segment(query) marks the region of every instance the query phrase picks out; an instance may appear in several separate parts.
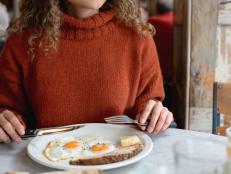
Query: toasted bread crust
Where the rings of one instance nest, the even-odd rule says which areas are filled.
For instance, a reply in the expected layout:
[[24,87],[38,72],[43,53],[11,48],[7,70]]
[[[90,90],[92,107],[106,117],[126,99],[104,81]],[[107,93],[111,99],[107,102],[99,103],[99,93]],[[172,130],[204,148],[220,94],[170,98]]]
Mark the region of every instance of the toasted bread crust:
[[106,155],[98,157],[88,158],[83,159],[71,160],[69,163],[72,165],[100,165],[113,163],[123,161],[131,158],[135,156],[140,153],[143,149],[143,145],[139,144],[135,145],[131,147],[134,147],[131,151],[123,153],[113,153]]
[[[101,174],[103,173],[99,170],[89,170],[83,171],[72,170],[68,171],[58,171],[50,172],[40,173],[43,174]],[[31,174],[28,172],[21,172],[14,171],[10,172],[5,173],[7,174]]]

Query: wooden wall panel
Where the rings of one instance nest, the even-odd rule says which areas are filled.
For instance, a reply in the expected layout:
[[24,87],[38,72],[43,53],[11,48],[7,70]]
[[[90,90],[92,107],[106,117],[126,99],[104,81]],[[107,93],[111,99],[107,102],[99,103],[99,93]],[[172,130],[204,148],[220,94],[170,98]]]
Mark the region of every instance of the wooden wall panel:
[[231,82],[231,26],[226,25],[224,26],[219,26],[218,29],[218,46],[218,55],[216,71],[216,81],[221,82]]
[[218,20],[219,23],[218,28],[218,38],[217,36],[218,43],[217,41],[218,57],[216,71],[216,80],[220,82],[231,82],[231,2],[226,0],[221,0],[218,7],[219,11]]
[[175,69],[174,76],[174,80],[173,107],[174,116],[177,123],[180,128],[187,128],[187,116],[188,116],[187,112],[188,106],[188,86],[189,88],[188,82],[189,74],[187,71],[189,70],[188,63],[187,54],[187,42],[188,18],[187,1],[183,0],[175,0],[174,3],[174,21],[175,25],[174,32],[174,71]]
[[191,35],[192,42],[191,53],[190,98],[190,119],[189,121],[190,129],[194,130],[207,132],[211,132],[212,122],[212,109],[213,83],[214,81],[223,82],[231,82],[231,5],[230,1],[226,0],[192,0],[192,37]]
[[191,40],[191,56],[190,79],[190,105],[189,128],[192,130],[203,131],[207,132],[211,131],[212,119],[212,112],[213,90],[213,83],[215,80],[215,74],[217,54],[217,31],[218,19],[217,21],[218,13],[218,9],[217,7],[218,1],[214,0],[192,0],[192,21],[191,25],[192,29]]
[[220,82],[231,82],[231,1],[225,0],[221,0],[218,7],[219,11],[218,18],[218,24],[219,22],[218,29],[218,38],[217,36],[218,43],[217,41],[218,56],[216,72],[216,80]]
[[231,25],[231,1],[229,0],[220,0],[219,3],[219,12],[218,21],[219,25]]
[[215,73],[217,54],[216,37],[217,39],[217,1],[211,0],[192,0],[192,24],[191,47],[191,76],[190,107],[212,107],[212,94],[211,92],[213,87],[213,83],[215,79]]
[[212,132],[212,128],[211,123],[212,123],[211,108],[203,108],[195,107],[191,107],[190,110],[190,130],[193,130],[197,131],[210,133]]

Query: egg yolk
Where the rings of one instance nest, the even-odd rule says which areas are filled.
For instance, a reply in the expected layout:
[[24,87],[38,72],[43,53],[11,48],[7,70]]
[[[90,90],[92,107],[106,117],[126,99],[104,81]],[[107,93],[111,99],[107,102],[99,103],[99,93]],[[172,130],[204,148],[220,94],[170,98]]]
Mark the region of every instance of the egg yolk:
[[106,144],[101,144],[97,145],[93,145],[91,148],[91,151],[95,152],[99,152],[108,150],[109,148],[110,147]]
[[80,143],[76,141],[72,141],[67,143],[63,146],[68,149],[72,149],[76,148],[80,146]]

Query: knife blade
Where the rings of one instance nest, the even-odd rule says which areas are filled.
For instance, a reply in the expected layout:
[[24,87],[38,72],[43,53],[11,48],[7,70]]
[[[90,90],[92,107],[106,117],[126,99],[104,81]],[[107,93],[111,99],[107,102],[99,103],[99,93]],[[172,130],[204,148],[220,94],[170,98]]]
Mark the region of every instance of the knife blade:
[[48,128],[32,129],[26,130],[24,135],[21,136],[22,139],[30,138],[38,136],[47,135],[58,133],[61,133],[71,131],[84,127],[84,125],[71,125],[67,126],[53,127]]

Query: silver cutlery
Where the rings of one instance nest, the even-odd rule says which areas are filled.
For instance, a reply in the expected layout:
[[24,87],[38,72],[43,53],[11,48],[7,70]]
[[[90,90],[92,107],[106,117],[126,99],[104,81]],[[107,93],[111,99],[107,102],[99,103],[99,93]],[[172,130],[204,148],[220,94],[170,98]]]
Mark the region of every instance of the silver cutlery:
[[[104,119],[106,123],[113,124],[134,124],[140,126],[145,126],[149,125],[150,121],[150,119],[147,120],[146,123],[143,124],[139,123],[139,121],[135,119],[130,118],[129,116],[123,115],[119,115],[117,116],[113,116],[105,118]],[[173,121],[170,125],[169,127],[172,128],[177,128],[177,124]]]
[[34,129],[26,130],[24,135],[20,137],[24,139],[26,138],[29,138],[38,136],[47,135],[58,133],[61,133],[71,131],[84,127],[84,125],[68,125],[68,126],[52,127],[48,128]]
[[119,115],[117,116],[113,116],[105,118],[104,117],[105,122],[112,124],[135,124],[141,126],[147,126],[149,121],[148,121],[144,124],[139,123],[139,121],[137,120],[135,120],[125,115]]

